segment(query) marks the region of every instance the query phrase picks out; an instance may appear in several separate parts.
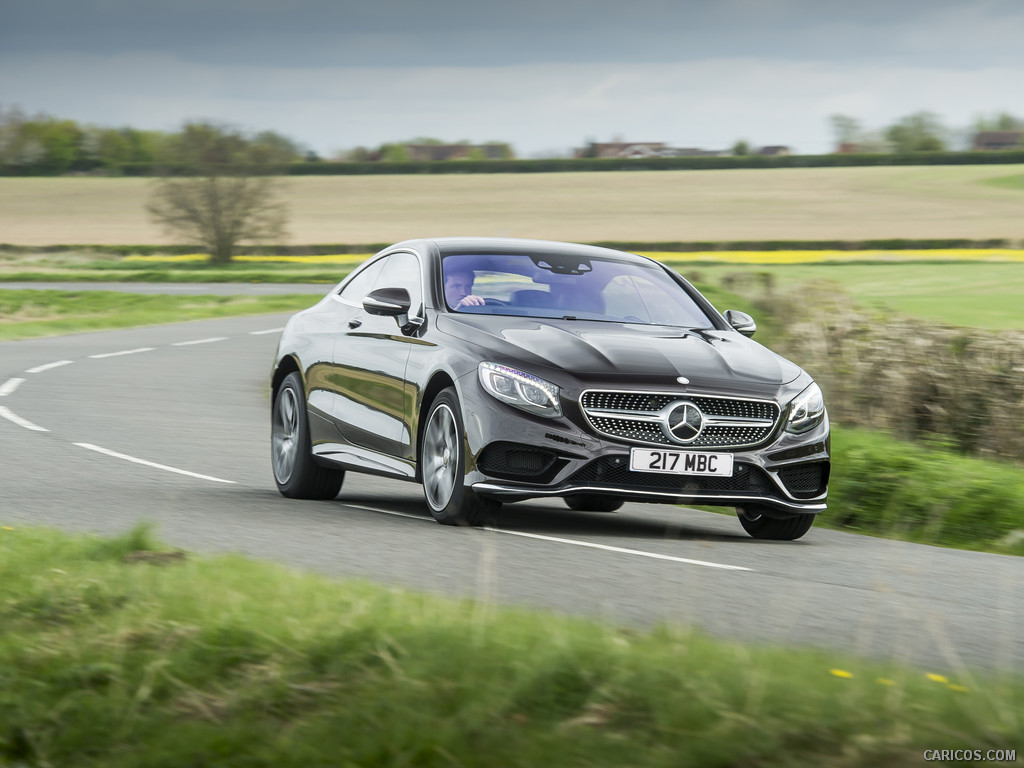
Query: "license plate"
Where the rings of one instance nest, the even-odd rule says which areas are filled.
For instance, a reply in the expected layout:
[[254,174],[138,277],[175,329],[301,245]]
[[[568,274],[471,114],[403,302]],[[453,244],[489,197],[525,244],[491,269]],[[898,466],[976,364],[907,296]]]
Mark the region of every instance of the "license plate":
[[715,453],[633,448],[630,454],[630,469],[634,471],[647,472],[656,472],[685,475],[719,476],[728,477],[733,476],[733,455],[728,453]]

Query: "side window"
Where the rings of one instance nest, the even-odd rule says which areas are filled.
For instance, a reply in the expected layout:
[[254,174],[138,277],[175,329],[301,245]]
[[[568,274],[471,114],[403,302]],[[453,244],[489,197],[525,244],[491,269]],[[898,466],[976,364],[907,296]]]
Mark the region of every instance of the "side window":
[[373,288],[395,287],[404,288],[409,292],[411,302],[410,314],[419,315],[422,304],[421,272],[419,259],[411,253],[405,252],[398,252],[389,256],[383,269]]
[[347,301],[357,304],[361,304],[364,297],[372,291],[384,265],[385,259],[379,259],[366,267],[352,278],[339,292],[339,297]]

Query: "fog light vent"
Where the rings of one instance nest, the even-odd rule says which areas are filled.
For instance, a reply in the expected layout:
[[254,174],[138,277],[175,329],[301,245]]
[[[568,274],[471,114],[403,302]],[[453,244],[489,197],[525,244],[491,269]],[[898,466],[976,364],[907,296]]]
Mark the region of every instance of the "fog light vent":
[[509,442],[496,442],[487,446],[481,454],[477,462],[478,467],[489,475],[524,478],[533,478],[546,472],[554,463],[557,457],[554,452]]
[[815,497],[825,492],[829,473],[829,462],[812,462],[810,463],[786,466],[778,469],[778,476],[787,489],[794,497],[803,498]]

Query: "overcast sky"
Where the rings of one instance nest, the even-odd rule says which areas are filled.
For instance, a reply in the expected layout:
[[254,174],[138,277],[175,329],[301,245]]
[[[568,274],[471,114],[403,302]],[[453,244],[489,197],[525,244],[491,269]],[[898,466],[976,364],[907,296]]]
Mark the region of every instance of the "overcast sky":
[[227,122],[245,130],[277,130],[327,157],[343,149],[415,137],[509,141],[522,157],[568,152],[588,140],[653,140],[681,147],[726,148],[742,137],[755,145],[784,144],[803,154],[830,151],[834,142],[828,116],[843,112],[876,129],[917,110],[936,111],[950,128],[964,128],[978,116],[1007,111],[1024,118],[1024,0],[503,0],[365,0],[14,0],[0,0],[0,104],[98,125],[175,130],[189,118]]

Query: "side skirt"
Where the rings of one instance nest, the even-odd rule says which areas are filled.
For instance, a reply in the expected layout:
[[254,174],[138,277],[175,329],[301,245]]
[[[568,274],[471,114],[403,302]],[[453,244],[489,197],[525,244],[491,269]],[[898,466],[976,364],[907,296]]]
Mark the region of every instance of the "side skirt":
[[364,448],[338,443],[321,443],[313,447],[313,453],[321,462],[362,473],[375,474],[413,481],[416,475],[416,468],[413,462],[381,454]]

